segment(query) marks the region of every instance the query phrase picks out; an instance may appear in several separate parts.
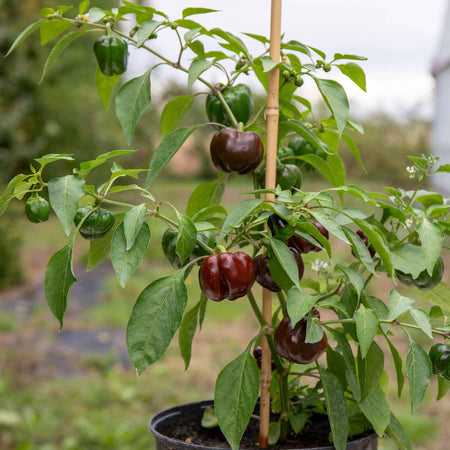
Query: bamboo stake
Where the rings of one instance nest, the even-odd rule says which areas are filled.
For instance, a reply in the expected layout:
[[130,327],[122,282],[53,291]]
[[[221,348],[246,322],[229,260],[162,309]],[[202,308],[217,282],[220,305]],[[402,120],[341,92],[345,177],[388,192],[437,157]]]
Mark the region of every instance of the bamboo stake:
[[[265,113],[267,125],[266,168],[265,183],[265,187],[273,190],[276,186],[276,159],[278,143],[279,96],[279,68],[276,67],[269,72],[268,97],[267,108]],[[268,445],[270,414],[270,398],[271,368],[271,354],[267,339],[263,336],[262,345],[261,378],[260,409],[260,419],[259,446],[265,449]],[[270,52],[270,57],[276,62],[280,61],[281,43],[281,12],[282,0],[272,0],[271,5]],[[263,288],[263,296],[262,313],[266,323],[271,324],[272,310],[272,292]],[[264,198],[268,201],[273,202],[275,198],[273,194],[266,194]]]

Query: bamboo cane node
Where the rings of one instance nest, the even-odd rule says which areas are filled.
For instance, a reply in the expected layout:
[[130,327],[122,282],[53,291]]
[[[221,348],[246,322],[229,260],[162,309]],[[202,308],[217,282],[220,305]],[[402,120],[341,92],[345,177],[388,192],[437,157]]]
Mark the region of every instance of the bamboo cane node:
[[279,115],[279,108],[277,107],[267,107],[265,111],[264,116],[265,120],[269,119],[267,118],[270,117],[278,117]]

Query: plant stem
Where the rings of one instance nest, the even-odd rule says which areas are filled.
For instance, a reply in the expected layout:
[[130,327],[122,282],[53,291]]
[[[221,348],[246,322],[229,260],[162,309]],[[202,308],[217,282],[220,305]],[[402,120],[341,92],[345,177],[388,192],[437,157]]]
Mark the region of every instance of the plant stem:
[[280,304],[282,311],[284,316],[288,316],[287,303],[286,299],[282,291],[278,291],[277,294]]

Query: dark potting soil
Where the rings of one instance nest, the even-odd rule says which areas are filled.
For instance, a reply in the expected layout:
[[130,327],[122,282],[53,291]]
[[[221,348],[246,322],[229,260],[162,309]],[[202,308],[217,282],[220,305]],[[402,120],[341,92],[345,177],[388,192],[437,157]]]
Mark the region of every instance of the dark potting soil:
[[[162,431],[164,435],[181,441],[206,447],[228,447],[227,441],[218,427],[208,429],[203,427],[196,421],[185,418],[180,418],[177,423]],[[287,442],[279,442],[275,445],[269,447],[270,450],[297,449],[322,447],[326,447],[332,445],[329,440],[330,430],[329,422],[327,417],[322,415],[317,414],[312,417],[310,422],[305,426],[300,435],[294,437]],[[259,435],[259,421],[252,418],[241,441],[239,449],[260,450],[258,445]],[[369,431],[349,438],[349,442],[373,434]]]

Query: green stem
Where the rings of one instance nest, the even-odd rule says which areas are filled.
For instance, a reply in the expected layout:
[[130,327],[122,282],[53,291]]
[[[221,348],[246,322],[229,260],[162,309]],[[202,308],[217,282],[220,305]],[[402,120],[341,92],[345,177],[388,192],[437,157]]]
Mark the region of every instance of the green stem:
[[284,316],[288,316],[287,302],[285,297],[282,291],[277,292],[277,294],[279,301],[280,305]]

